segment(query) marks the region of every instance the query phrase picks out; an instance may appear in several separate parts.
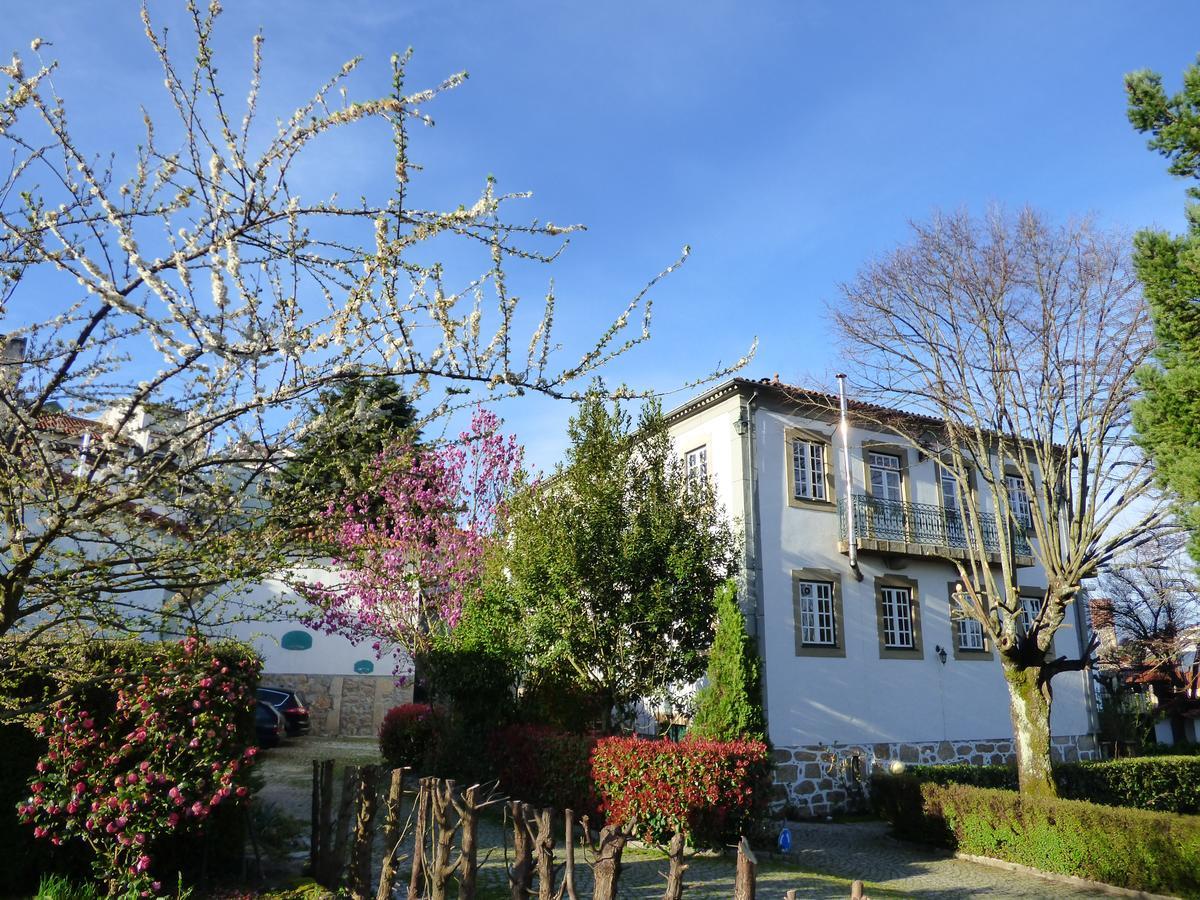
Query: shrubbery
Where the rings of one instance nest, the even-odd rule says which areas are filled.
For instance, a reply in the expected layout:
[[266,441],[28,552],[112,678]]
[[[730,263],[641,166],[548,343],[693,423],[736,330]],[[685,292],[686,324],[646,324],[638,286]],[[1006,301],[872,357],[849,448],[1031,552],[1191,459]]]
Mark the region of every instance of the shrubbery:
[[[46,741],[46,751],[36,765],[27,796],[17,810],[35,836],[63,849],[89,848],[94,873],[112,889],[157,892],[180,856],[174,839],[206,833],[208,817],[248,796],[247,769],[254,759],[252,712],[260,662],[247,646],[231,642],[209,645],[191,636],[182,642],[98,641],[90,645],[84,659],[97,675],[54,703],[36,721],[36,733]],[[225,823],[215,831],[230,832]]]
[[[1086,761],[1056,764],[1052,770],[1061,797],[1108,805],[1187,814],[1200,813],[1200,756],[1168,756],[1164,757],[1138,757],[1099,761]],[[943,784],[962,784],[979,787],[1017,789],[1016,769],[1002,766],[946,765],[942,766],[912,766],[907,771],[919,780]]]
[[512,725],[494,732],[488,743],[491,758],[502,787],[511,797],[539,806],[552,806],[559,810],[572,809],[577,817],[584,814],[595,816],[599,811],[598,797],[593,789],[592,756],[597,740],[596,736],[575,734],[540,725]]
[[1005,860],[1050,872],[1085,878],[1135,890],[1200,897],[1200,818],[1093,804],[1077,800],[1029,798],[1012,791],[922,781],[908,774],[900,776],[878,776],[874,783],[874,801],[902,837],[940,844],[962,852]]
[[624,737],[599,740],[592,757],[592,776],[609,823],[632,825],[635,835],[646,840],[664,842],[676,831],[683,831],[694,846],[717,847],[736,841],[739,835],[754,829],[766,808],[770,766],[766,744],[758,741],[728,741],[686,740],[680,743]]
[[390,767],[409,766],[422,773],[436,761],[438,750],[444,736],[445,726],[445,716],[439,709],[427,704],[411,703],[397,706],[388,711],[379,729],[379,745],[381,754]]

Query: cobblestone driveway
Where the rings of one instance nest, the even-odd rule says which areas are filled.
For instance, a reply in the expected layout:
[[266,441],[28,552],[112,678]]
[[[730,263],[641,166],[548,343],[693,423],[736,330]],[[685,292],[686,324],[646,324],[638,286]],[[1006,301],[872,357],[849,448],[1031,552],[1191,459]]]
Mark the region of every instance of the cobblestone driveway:
[[[782,898],[786,890],[795,889],[801,898],[848,898],[850,878],[868,881],[868,893],[875,897],[911,897],[945,900],[952,898],[1044,898],[1108,896],[1038,877],[985,866],[934,853],[890,838],[883,823],[868,822],[851,824],[791,823],[793,850],[787,862],[766,861],[759,867],[758,896],[767,900]],[[260,796],[306,822],[309,814],[311,759],[337,758],[360,764],[378,761],[373,741],[352,739],[329,740],[305,738],[291,742],[264,755],[261,771],[267,783]],[[734,868],[731,859],[702,854],[691,857],[685,877],[686,895],[691,900],[728,900],[732,895]],[[625,855],[621,897],[642,900],[662,896],[665,861],[659,853],[631,847]],[[479,835],[482,854],[492,849],[481,871],[481,883],[500,889],[504,883],[503,831],[498,820],[483,820]],[[591,893],[587,866],[576,865],[582,897]]]

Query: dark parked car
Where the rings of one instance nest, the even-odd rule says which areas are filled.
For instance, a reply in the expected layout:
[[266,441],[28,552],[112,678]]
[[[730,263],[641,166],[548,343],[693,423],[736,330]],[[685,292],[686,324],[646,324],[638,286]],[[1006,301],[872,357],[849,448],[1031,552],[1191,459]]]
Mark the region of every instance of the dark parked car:
[[258,701],[267,703],[280,712],[284,718],[288,736],[306,735],[310,730],[310,718],[306,701],[300,693],[282,688],[270,687],[258,687],[257,692]]
[[283,715],[273,706],[260,700],[256,703],[255,724],[258,747],[267,748],[278,746],[286,731],[286,721]]

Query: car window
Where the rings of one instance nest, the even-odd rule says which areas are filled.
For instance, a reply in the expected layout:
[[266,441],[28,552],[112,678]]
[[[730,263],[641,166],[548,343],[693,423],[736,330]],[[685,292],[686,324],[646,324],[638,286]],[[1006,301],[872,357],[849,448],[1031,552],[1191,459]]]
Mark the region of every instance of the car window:
[[256,690],[258,697],[273,705],[277,705],[286,701],[287,695],[283,692],[270,689],[260,688]]

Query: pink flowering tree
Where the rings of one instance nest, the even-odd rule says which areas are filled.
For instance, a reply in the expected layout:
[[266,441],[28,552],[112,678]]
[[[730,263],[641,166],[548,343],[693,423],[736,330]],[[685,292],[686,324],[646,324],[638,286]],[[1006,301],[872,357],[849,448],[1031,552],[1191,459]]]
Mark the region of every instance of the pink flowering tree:
[[249,743],[260,661],[247,646],[230,643],[212,645],[192,636],[179,643],[101,642],[94,652],[97,670],[109,666],[111,676],[85,694],[77,691],[54,703],[39,718],[35,730],[47,740],[47,751],[37,763],[28,798],[17,807],[22,820],[33,827],[35,837],[67,849],[81,843],[91,850],[95,875],[113,892],[145,896],[161,892],[167,871],[160,858],[171,838],[203,831],[212,813],[248,797],[247,770],[258,752]]
[[465,596],[480,583],[487,546],[494,536],[497,516],[519,477],[522,452],[514,437],[500,434],[500,420],[486,409],[477,409],[468,428],[455,441],[429,447],[402,440],[383,450],[373,463],[368,488],[342,499],[328,510],[333,525],[334,567],[339,571],[339,582],[297,585],[321,610],[313,623],[322,630],[358,641],[370,640],[379,656],[401,647],[414,659],[428,649],[435,632],[453,629],[460,617]]

